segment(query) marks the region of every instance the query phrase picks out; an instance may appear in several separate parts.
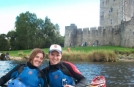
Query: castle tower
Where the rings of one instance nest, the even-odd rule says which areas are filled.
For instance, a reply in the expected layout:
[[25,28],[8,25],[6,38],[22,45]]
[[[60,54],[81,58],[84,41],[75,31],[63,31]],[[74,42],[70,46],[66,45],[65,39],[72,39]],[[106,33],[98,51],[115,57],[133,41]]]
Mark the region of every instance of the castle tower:
[[65,26],[65,37],[64,46],[66,47],[71,46],[75,46],[75,45],[77,41],[76,40],[77,26],[74,24],[69,25],[71,26]]
[[134,0],[100,0],[100,26],[113,26],[121,24],[121,21],[127,21],[131,20],[131,19],[134,15]]

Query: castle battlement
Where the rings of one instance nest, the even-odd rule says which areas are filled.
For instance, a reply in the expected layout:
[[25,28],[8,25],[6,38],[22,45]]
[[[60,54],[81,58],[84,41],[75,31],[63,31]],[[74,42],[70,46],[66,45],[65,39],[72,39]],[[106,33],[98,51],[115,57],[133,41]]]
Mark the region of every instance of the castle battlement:
[[134,47],[134,11],[134,0],[100,0],[100,25],[99,27],[83,28],[76,28],[78,27],[74,24],[69,25],[71,26],[66,26],[65,29],[65,40],[64,45],[65,47],[70,46],[83,46],[84,43],[87,46],[92,46],[109,45],[117,46],[130,47]]
[[99,27],[97,28],[98,27],[93,27],[89,29],[90,28],[78,28],[77,30],[77,26],[73,27],[75,26],[68,26],[64,28],[66,28],[65,31],[65,40],[64,45],[65,47],[72,46],[80,46],[84,43],[86,43],[86,46],[92,46],[109,45],[119,46],[130,47],[134,47],[134,19],[127,22],[123,22],[122,24],[114,26]]

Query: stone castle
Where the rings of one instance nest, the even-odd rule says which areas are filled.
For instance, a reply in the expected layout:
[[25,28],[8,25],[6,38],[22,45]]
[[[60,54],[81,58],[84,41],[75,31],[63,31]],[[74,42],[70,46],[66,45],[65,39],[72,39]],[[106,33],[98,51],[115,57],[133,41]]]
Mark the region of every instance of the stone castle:
[[82,45],[89,46],[97,46],[110,45],[117,46],[130,47],[134,47],[134,0],[100,0],[100,26],[96,28],[97,27],[89,28],[76,28],[78,27],[74,24],[69,25],[71,26],[65,26],[65,38],[64,45],[65,47],[72,46],[84,46]]

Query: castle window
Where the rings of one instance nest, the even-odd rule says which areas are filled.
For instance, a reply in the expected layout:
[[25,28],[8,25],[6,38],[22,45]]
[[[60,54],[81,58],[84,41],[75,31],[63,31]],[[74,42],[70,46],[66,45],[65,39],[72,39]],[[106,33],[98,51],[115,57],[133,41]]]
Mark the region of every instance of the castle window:
[[117,9],[117,13],[118,15],[118,11]]
[[111,20],[111,26],[112,24],[112,18]]
[[104,36],[106,34],[106,30],[104,28],[103,33]]
[[111,7],[110,11],[113,12],[113,8]]
[[68,35],[70,38],[70,33]]
[[90,34],[90,30],[88,33]]
[[96,30],[96,36],[98,36],[98,30]]

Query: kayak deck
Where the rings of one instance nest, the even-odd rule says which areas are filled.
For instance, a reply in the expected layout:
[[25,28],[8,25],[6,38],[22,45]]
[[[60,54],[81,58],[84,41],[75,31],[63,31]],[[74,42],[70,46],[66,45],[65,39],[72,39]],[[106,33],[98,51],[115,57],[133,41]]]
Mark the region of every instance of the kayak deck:
[[93,78],[93,80],[92,80],[90,85],[86,87],[106,87],[106,80],[104,76],[95,76],[97,77]]

